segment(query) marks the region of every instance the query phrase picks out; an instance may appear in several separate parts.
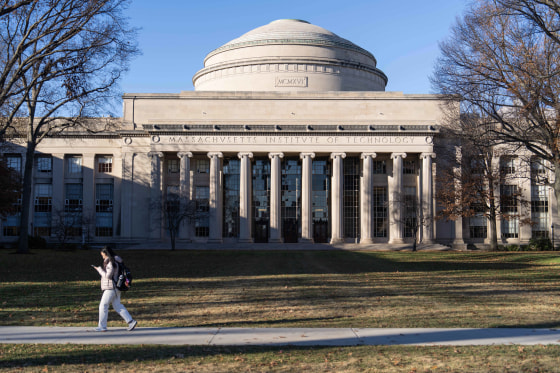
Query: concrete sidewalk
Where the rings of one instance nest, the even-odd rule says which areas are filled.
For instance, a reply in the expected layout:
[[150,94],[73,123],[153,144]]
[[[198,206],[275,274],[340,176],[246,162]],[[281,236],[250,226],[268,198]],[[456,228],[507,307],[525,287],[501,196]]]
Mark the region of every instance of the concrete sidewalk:
[[31,343],[74,344],[143,344],[233,346],[253,345],[274,346],[290,345],[297,346],[348,346],[371,345],[454,345],[458,346],[475,345],[493,345],[514,344],[519,345],[560,344],[560,330],[552,329],[506,328],[479,329],[457,328],[199,328],[146,328],[138,327],[131,333],[124,328],[110,328],[108,332],[94,332],[92,327],[35,327],[5,326],[0,328],[0,343],[17,344]]

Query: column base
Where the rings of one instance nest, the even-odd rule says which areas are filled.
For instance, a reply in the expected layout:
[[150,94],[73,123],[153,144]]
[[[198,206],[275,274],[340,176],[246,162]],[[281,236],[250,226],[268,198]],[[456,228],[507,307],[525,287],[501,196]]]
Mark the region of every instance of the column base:
[[373,239],[369,238],[365,238],[361,239],[359,243],[362,244],[372,244],[374,243]]
[[344,239],[340,238],[334,238],[330,240],[330,244],[340,244],[344,243]]
[[314,243],[314,240],[311,238],[299,238],[298,241],[298,243]]
[[223,240],[221,239],[208,239],[206,243],[209,244],[222,244],[223,242]]
[[422,244],[433,244],[436,242],[432,239],[422,239],[421,245]]
[[270,239],[269,238],[268,243],[283,243],[283,239],[279,238],[277,239]]
[[393,238],[395,239],[390,239],[388,243],[389,244],[404,244],[406,243],[403,238]]
[[254,243],[254,242],[253,238],[245,238],[247,239],[243,238],[245,239],[240,239],[239,238],[238,243]]

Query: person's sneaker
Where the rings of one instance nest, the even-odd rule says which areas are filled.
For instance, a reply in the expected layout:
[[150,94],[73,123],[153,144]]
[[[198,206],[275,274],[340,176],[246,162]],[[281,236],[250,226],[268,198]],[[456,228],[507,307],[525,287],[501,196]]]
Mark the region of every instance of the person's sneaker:
[[92,330],[95,332],[107,332],[108,329],[106,328],[105,328],[98,327]]
[[137,324],[137,321],[136,320],[132,320],[132,321],[128,323],[128,331],[133,331]]

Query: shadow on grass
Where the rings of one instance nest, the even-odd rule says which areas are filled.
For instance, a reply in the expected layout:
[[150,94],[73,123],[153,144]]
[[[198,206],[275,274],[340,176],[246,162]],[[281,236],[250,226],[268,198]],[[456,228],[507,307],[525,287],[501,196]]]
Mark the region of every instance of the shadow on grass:
[[[234,250],[199,251],[128,250],[121,253],[136,279],[149,278],[194,278],[233,276],[290,275],[297,274],[352,274],[378,272],[412,272],[518,270],[538,265],[536,261],[548,254],[463,253],[453,252],[373,252],[334,250]],[[0,282],[30,281],[35,282],[77,281],[98,280],[99,276],[89,265],[101,263],[100,255],[97,250],[81,250],[70,252],[43,250],[37,250],[34,255],[11,255],[5,250],[0,250]]]

